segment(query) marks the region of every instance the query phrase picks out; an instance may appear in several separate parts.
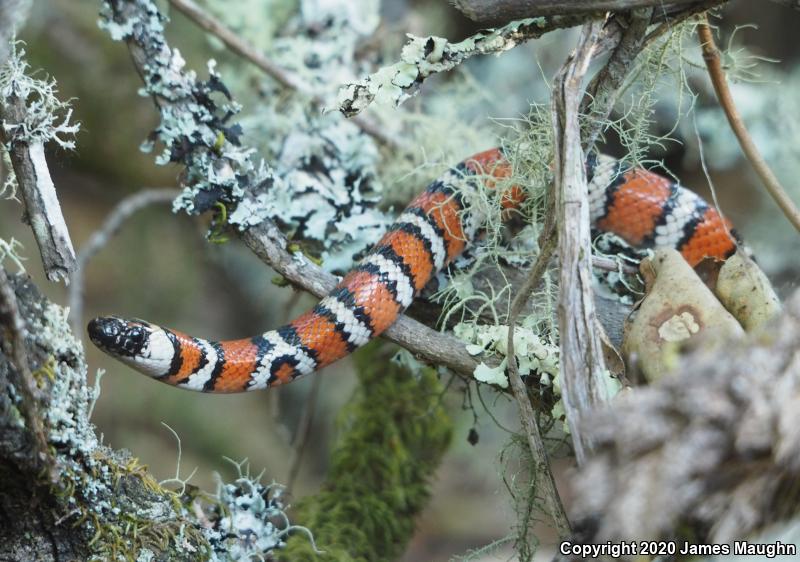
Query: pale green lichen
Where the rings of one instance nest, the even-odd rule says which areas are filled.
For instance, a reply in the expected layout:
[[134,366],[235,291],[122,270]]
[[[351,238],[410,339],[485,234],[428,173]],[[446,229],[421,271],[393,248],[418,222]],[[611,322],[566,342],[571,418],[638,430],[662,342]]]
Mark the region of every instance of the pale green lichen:
[[[157,140],[165,147],[155,160],[160,164],[177,161],[186,167],[181,179],[185,189],[174,208],[196,214],[224,205],[229,208],[224,223],[243,230],[269,219],[280,224],[292,238],[312,243],[308,251],[322,257],[326,268],[333,270],[347,269],[355,256],[376,240],[388,222],[377,207],[382,189],[376,173],[377,150],[372,140],[351,124],[333,114],[321,115],[310,108],[303,94],[290,99],[280,95],[277,84],[266,82],[263,91],[272,93],[256,100],[261,107],[247,121],[253,139],[260,136],[274,169],[261,160],[256,164],[255,151],[241,142],[242,127],[229,121],[240,109],[216,72],[214,62],[209,63],[209,81],[199,81],[194,73],[186,70],[184,61],[177,49],[170,49],[164,38],[164,20],[152,0],[140,0],[125,4],[111,0],[105,3],[101,24],[115,38],[130,41],[146,53],[143,94],[157,98],[162,121],[144,148],[150,150]],[[378,21],[378,4],[373,0],[357,2],[302,0],[299,15],[285,27],[286,37],[271,39],[269,55],[312,88],[333,84],[349,75],[359,40],[372,31]],[[269,127],[264,134],[256,124]]]
[[11,101],[17,98],[25,107],[23,122],[15,123],[0,121],[7,142],[0,146],[6,176],[0,189],[0,198],[16,199],[17,184],[10,157],[9,151],[14,143],[43,146],[49,142],[54,142],[64,149],[74,149],[74,138],[80,128],[80,123],[71,123],[72,113],[70,102],[59,100],[56,80],[46,77],[38,78],[30,70],[25,58],[25,50],[21,48],[22,42],[12,41],[9,55],[4,64],[0,66],[0,100]]
[[[15,42],[7,60],[0,68],[0,99],[8,100],[15,97],[23,101],[26,107],[24,122],[12,124],[4,121],[2,125],[9,143],[23,142],[28,144],[54,142],[64,149],[74,149],[74,136],[81,126],[77,123],[70,123],[72,111],[69,101],[61,101],[58,97],[57,83],[53,78],[36,78],[29,73],[29,66],[25,60],[25,49],[18,48],[19,42]],[[7,189],[4,185],[3,192]]]
[[357,115],[374,101],[397,106],[416,94],[423,81],[434,74],[451,70],[472,56],[503,53],[521,43],[540,36],[545,22],[544,18],[530,18],[512,22],[498,29],[478,33],[460,42],[452,43],[444,38],[434,36],[418,37],[409,34],[410,41],[402,48],[400,62],[382,68],[359,82],[348,83],[341,87],[337,99],[338,109],[348,116]]
[[[163,119],[143,148],[147,151],[152,149],[157,140],[165,147],[156,160],[157,164],[180,163],[186,167],[181,180],[185,187],[184,193],[175,201],[175,209],[193,213],[201,213],[213,208],[219,202],[234,207],[242,201],[254,202],[278,181],[273,172],[264,162],[254,161],[254,150],[240,144],[241,126],[230,121],[240,108],[233,100],[216,71],[214,60],[208,63],[209,80],[199,80],[194,72],[185,70],[185,62],[177,49],[170,49],[164,37],[164,18],[152,0],[129,1],[109,0],[102,5],[100,25],[116,40],[125,40],[133,44],[141,55],[144,84],[141,94],[155,98]],[[228,222],[240,228],[263,221],[267,215],[255,213],[244,223]]]
[[235,467],[238,475],[233,482],[225,483],[217,474],[217,492],[211,499],[211,507],[208,511],[212,522],[202,530],[213,551],[210,560],[214,562],[225,562],[273,559],[279,550],[284,548],[290,535],[304,535],[311,551],[317,551],[311,533],[307,528],[291,524],[286,513],[287,506],[284,486],[274,483],[265,485],[260,482],[261,475],[251,476],[247,460],[235,462],[228,459]]
[[[243,121],[253,142],[268,156],[283,183],[284,189],[274,189],[260,203],[268,205],[271,217],[295,240],[303,242],[306,251],[321,258],[323,267],[330,271],[346,271],[355,258],[380,237],[390,219],[378,208],[384,188],[377,169],[380,157],[375,140],[335,112],[322,113],[310,106],[304,95],[284,96],[272,79],[261,79],[263,95],[252,99],[250,113]],[[271,40],[266,55],[321,97],[327,98],[335,84],[354,77],[353,73],[364,64],[356,58],[356,50],[362,40],[374,32],[379,20],[378,3],[373,0],[350,2],[339,0],[301,0],[297,15],[288,22],[281,35]]]
[[13,238],[8,241],[0,238],[0,266],[2,266],[4,261],[7,259],[16,266],[21,273],[25,272],[25,268],[22,262],[26,259],[20,253],[23,247],[19,241]]
[[[492,368],[481,362],[473,374],[477,380],[507,388],[508,382],[506,373],[508,349],[508,325],[478,325],[466,323],[458,323],[453,330],[454,334],[464,341],[469,342],[466,348],[471,355],[480,356],[488,352],[495,352],[505,357],[499,366]],[[526,326],[526,322],[530,323],[534,320],[530,317],[514,330],[514,351],[520,375],[525,376],[535,373],[539,376],[539,383],[544,386],[550,386],[553,380],[558,374],[558,346],[540,338],[534,330]]]

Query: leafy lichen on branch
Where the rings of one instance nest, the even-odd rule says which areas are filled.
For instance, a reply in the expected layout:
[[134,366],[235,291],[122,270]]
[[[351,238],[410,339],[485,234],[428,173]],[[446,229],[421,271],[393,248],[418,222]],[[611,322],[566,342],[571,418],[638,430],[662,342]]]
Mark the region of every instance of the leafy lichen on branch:
[[425,79],[434,74],[451,70],[466,60],[476,55],[499,54],[555,29],[573,26],[579,21],[572,17],[555,17],[551,18],[531,18],[512,22],[495,30],[482,31],[459,42],[453,43],[444,38],[434,36],[420,37],[409,35],[410,41],[403,47],[400,62],[380,69],[360,82],[344,84],[340,89],[337,101],[339,111],[348,116],[352,116],[361,112],[374,101],[399,105],[417,93]]
[[194,72],[184,70],[185,62],[178,50],[169,48],[164,36],[164,18],[152,0],[121,1],[109,0],[103,3],[100,23],[114,39],[128,42],[135,62],[144,80],[142,95],[153,97],[161,113],[161,123],[142,148],[147,151],[159,140],[165,148],[155,161],[159,164],[179,163],[186,167],[181,179],[186,191],[175,201],[175,209],[198,215],[221,203],[236,208],[229,218],[230,223],[241,228],[262,222],[269,213],[269,200],[265,192],[277,182],[274,171],[263,161],[254,161],[254,150],[240,143],[241,127],[230,120],[240,109],[217,74],[214,60],[208,62],[209,80],[199,80]]

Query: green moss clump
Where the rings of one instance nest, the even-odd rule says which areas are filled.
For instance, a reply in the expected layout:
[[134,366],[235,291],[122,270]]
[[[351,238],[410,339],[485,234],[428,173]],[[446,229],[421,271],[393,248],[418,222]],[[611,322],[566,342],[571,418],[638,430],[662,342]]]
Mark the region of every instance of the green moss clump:
[[316,553],[305,535],[292,536],[281,556],[281,560],[302,561],[377,561],[394,559],[402,552],[414,529],[414,518],[423,508],[429,496],[428,481],[438,465],[451,440],[452,424],[441,403],[441,386],[433,369],[424,369],[419,380],[413,377],[373,344],[358,353],[356,359],[361,384],[342,419],[344,432],[333,454],[332,465],[325,484],[320,492],[299,502],[294,522],[310,529],[322,554]]

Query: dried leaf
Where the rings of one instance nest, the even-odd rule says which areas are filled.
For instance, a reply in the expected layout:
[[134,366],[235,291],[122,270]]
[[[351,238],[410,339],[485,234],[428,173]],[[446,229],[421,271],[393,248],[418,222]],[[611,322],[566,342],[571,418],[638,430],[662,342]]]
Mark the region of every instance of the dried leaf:
[[658,249],[652,259],[645,260],[640,268],[646,280],[647,294],[639,304],[626,326],[622,352],[628,361],[634,359],[648,381],[652,382],[670,371],[677,362],[679,349],[688,343],[696,341],[701,337],[704,345],[712,345],[723,336],[743,334],[742,327],[723,306],[678,252],[672,249]]

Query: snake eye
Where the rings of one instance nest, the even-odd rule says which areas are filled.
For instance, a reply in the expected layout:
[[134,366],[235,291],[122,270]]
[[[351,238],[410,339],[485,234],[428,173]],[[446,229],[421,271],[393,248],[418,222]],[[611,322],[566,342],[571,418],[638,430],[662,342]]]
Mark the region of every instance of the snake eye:
[[91,341],[101,349],[114,355],[131,356],[139,355],[146,344],[148,339],[149,330],[141,323],[129,321],[114,317],[100,317],[90,320],[87,329]]

